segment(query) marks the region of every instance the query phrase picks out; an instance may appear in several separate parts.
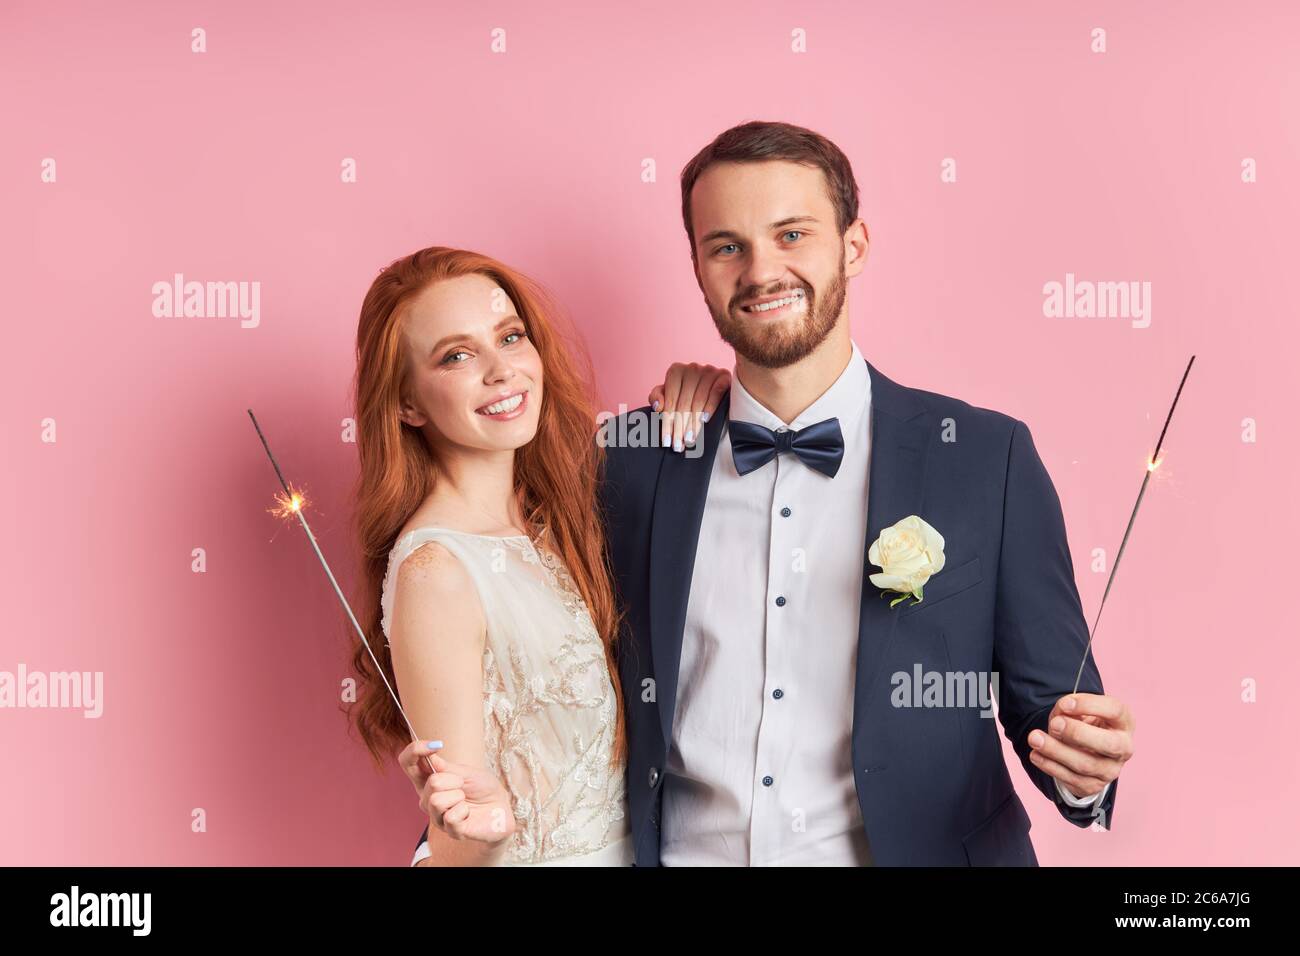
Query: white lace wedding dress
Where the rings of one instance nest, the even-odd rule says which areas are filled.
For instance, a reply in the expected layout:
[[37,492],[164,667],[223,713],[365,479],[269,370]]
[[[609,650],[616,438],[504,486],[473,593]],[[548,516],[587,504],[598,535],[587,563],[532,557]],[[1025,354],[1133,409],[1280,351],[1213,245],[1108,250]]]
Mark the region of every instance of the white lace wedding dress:
[[387,638],[398,566],[416,549],[435,540],[461,561],[475,584],[487,623],[483,658],[483,720],[488,767],[510,791],[517,825],[503,865],[632,865],[632,844],[625,808],[624,771],[610,769],[609,760],[615,732],[616,705],[602,643],[585,604],[561,558],[522,535],[507,537],[484,536],[434,527],[421,527],[402,535],[391,550],[382,595],[382,624]]

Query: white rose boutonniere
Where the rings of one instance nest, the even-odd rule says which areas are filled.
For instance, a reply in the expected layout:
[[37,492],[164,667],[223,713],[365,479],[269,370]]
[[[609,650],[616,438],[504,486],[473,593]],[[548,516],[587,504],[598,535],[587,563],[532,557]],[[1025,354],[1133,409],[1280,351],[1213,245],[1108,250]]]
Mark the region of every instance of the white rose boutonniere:
[[891,601],[891,607],[911,596],[916,604],[923,601],[923,585],[944,567],[944,538],[940,533],[917,515],[911,515],[882,530],[877,540],[871,544],[868,554],[870,563],[881,568],[882,572],[868,575],[871,583],[882,589],[881,596],[890,591],[900,592],[900,596]]

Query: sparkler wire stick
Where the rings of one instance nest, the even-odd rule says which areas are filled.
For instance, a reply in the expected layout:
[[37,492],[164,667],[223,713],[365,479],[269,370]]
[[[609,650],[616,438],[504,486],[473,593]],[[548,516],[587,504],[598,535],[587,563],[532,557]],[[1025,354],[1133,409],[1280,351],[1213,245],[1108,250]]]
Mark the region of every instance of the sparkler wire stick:
[[[419,737],[371,647],[364,630],[357,621],[348,601],[339,586],[303,513],[301,495],[291,490],[273,454],[252,410],[247,411],[288,499],[287,506],[298,518],[332,586],[383,681],[408,727],[414,742]],[[421,755],[430,773],[435,773],[428,755]]]
[[1155,451],[1148,462],[1147,469],[1112,568],[1110,572],[1099,608],[1089,635],[1089,639],[1077,673],[1072,693],[1077,692],[1083,669],[1087,661],[1103,608],[1108,595],[1150,478],[1160,462],[1159,456],[1165,435],[1195,357],[1194,354],[1189,361],[1183,375],[1156,444]]

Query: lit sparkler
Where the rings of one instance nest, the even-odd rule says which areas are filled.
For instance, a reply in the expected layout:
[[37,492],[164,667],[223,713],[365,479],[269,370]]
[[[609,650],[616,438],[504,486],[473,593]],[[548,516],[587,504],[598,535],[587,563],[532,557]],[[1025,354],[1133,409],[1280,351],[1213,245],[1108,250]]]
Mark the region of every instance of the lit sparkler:
[[[271,513],[282,519],[289,519],[296,516],[303,528],[337,596],[373,662],[377,671],[389,692],[408,727],[414,742],[419,737],[372,649],[364,630],[358,622],[317,542],[304,513],[308,503],[304,492],[289,486],[252,411],[247,410],[284,491],[275,495],[276,506],[270,509]],[[421,755],[431,775],[435,772],[427,755]]]
[[1114,562],[1112,566],[1083,657],[1080,663],[1072,693],[1077,692],[1083,669],[1088,658],[1099,620],[1121,559],[1150,478],[1163,461],[1160,454],[1165,435],[1195,357],[1194,354],[1189,361],[1161,431],[1153,453],[1148,460],[1142,483]]

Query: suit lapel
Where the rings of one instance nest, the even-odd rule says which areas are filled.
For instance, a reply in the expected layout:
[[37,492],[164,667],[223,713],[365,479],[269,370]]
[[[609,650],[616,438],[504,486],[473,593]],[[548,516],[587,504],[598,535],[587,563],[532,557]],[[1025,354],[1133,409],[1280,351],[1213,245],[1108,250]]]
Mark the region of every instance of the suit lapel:
[[932,437],[932,426],[923,415],[925,407],[913,392],[887,379],[870,362],[872,431],[870,452],[867,527],[863,553],[864,571],[859,624],[853,732],[855,754],[862,752],[858,749],[859,716],[866,713],[866,701],[887,648],[893,642],[898,608],[890,609],[890,597],[880,597],[881,591],[867,577],[881,570],[866,559],[871,545],[886,527],[911,514],[921,514],[927,457]]
[[713,463],[727,417],[730,393],[724,394],[715,413],[705,425],[703,432],[703,453],[694,459],[670,450],[663,454],[653,507],[650,545],[649,620],[656,698],[665,745],[670,743],[686,614],[695,557]]

